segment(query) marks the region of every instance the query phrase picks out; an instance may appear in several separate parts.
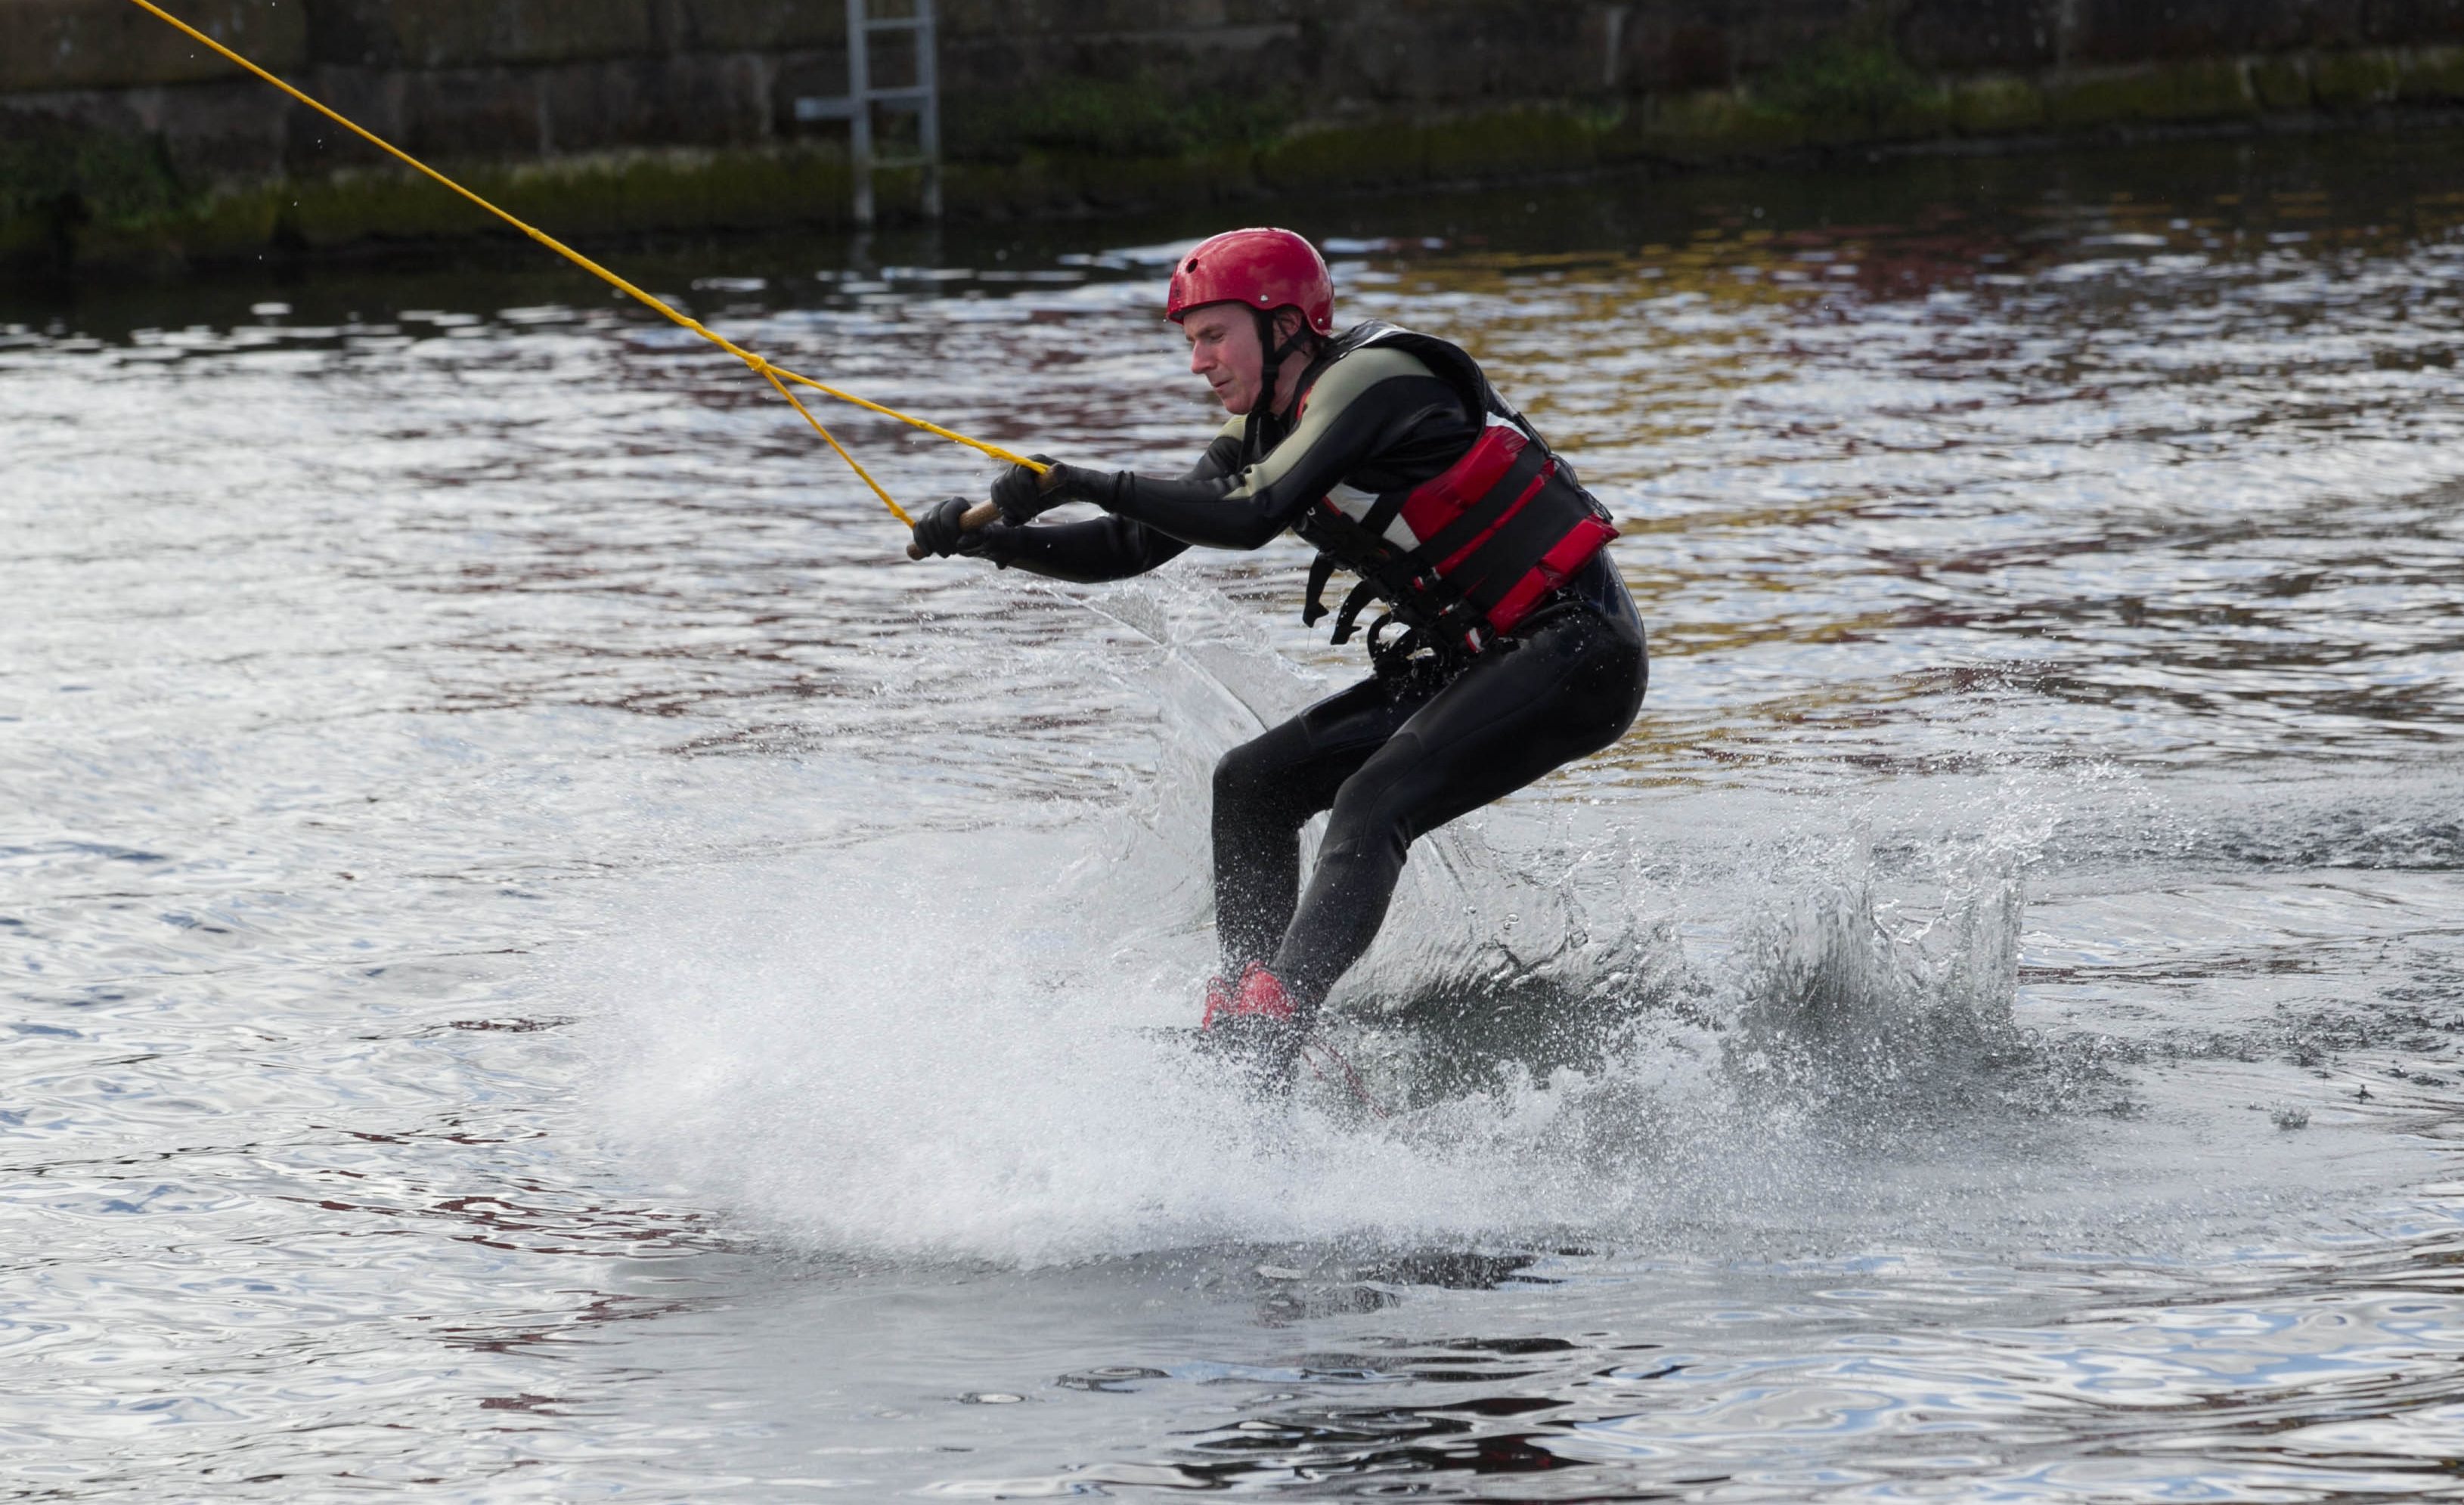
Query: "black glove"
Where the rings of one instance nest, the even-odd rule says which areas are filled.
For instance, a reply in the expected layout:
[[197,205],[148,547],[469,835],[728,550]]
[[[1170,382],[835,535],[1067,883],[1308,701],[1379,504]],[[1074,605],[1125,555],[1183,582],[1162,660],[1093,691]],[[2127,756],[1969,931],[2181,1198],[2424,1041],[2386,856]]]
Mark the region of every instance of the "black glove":
[[985,557],[1005,569],[1017,553],[1015,530],[1000,521],[971,531],[962,527],[963,516],[975,504],[967,498],[953,496],[934,504],[917,518],[913,529],[914,545],[932,556],[946,557],[954,554],[971,557]]
[[928,556],[945,558],[960,548],[965,538],[962,517],[971,505],[965,497],[952,496],[932,505],[913,521],[912,529],[914,545]]
[[[991,486],[990,497],[998,506],[1004,519],[1014,525],[1021,525],[1066,500],[1056,492],[1045,488],[1043,475],[1025,465],[1013,465],[1001,473]],[[1055,464],[1048,455],[1034,455],[1033,460],[1047,467]]]

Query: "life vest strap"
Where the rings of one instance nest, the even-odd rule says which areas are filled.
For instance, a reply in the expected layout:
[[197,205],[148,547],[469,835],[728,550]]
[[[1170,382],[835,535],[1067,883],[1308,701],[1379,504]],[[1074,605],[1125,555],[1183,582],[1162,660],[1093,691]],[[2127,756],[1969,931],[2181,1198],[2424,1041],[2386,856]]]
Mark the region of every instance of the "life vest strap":
[[1322,599],[1322,593],[1339,563],[1333,555],[1322,550],[1315,557],[1309,572],[1303,615],[1304,626],[1312,626],[1328,613]]
[[1333,645],[1346,644],[1355,630],[1357,617],[1368,604],[1379,597],[1378,587],[1374,579],[1362,578],[1347,596],[1336,615],[1336,623],[1330,641]]

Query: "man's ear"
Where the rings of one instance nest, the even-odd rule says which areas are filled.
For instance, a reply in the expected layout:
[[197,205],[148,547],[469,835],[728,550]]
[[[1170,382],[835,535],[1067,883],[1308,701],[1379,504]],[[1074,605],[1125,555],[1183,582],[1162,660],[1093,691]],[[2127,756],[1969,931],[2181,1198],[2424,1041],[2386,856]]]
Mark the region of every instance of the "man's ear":
[[1299,336],[1307,326],[1305,316],[1298,309],[1287,307],[1276,314],[1274,320],[1278,345],[1287,344]]

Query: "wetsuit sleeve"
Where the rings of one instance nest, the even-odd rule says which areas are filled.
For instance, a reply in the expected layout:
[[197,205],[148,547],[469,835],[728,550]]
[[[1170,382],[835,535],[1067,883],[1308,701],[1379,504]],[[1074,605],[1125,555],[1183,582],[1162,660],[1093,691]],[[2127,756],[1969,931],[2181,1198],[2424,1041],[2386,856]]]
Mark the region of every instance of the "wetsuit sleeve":
[[1329,367],[1309,391],[1301,420],[1292,432],[1259,462],[1229,473],[1171,481],[1125,472],[1090,476],[1083,490],[1111,513],[1185,543],[1238,549],[1260,548],[1335,486],[1391,448],[1417,447],[1434,427],[1452,437],[1453,459],[1475,428],[1459,395],[1414,356],[1371,348],[1347,357]]
[[1040,576],[1080,583],[1094,583],[1129,578],[1156,568],[1184,552],[1189,545],[1132,521],[1113,516],[1071,523],[1021,527],[1000,524],[1011,536],[996,555],[1002,567],[1016,567]]
[[[1042,576],[1083,584],[1128,578],[1157,568],[1186,551],[1188,543],[1124,516],[1109,515],[1087,521],[1009,529],[1001,562]],[[1238,430],[1227,425],[1183,479],[1193,484],[1217,480],[1240,468],[1241,439]]]

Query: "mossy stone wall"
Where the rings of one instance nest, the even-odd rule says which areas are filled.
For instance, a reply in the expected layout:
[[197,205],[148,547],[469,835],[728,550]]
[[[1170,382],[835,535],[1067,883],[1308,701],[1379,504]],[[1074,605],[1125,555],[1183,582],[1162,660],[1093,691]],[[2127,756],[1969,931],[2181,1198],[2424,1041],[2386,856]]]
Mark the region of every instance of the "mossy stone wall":
[[[2464,0],[940,0],[947,204],[956,215],[1029,215],[1249,197],[1288,189],[1397,185],[1925,142],[2229,124],[2287,113],[2353,120],[2413,106],[2464,103]],[[173,10],[413,152],[488,182],[515,208],[579,235],[655,229],[835,222],[847,212],[844,138],[797,123],[795,100],[845,90],[845,0],[168,0]],[[0,254],[173,259],[479,231],[487,223],[121,0],[0,0]],[[875,66],[892,83],[906,66],[893,45]]]

